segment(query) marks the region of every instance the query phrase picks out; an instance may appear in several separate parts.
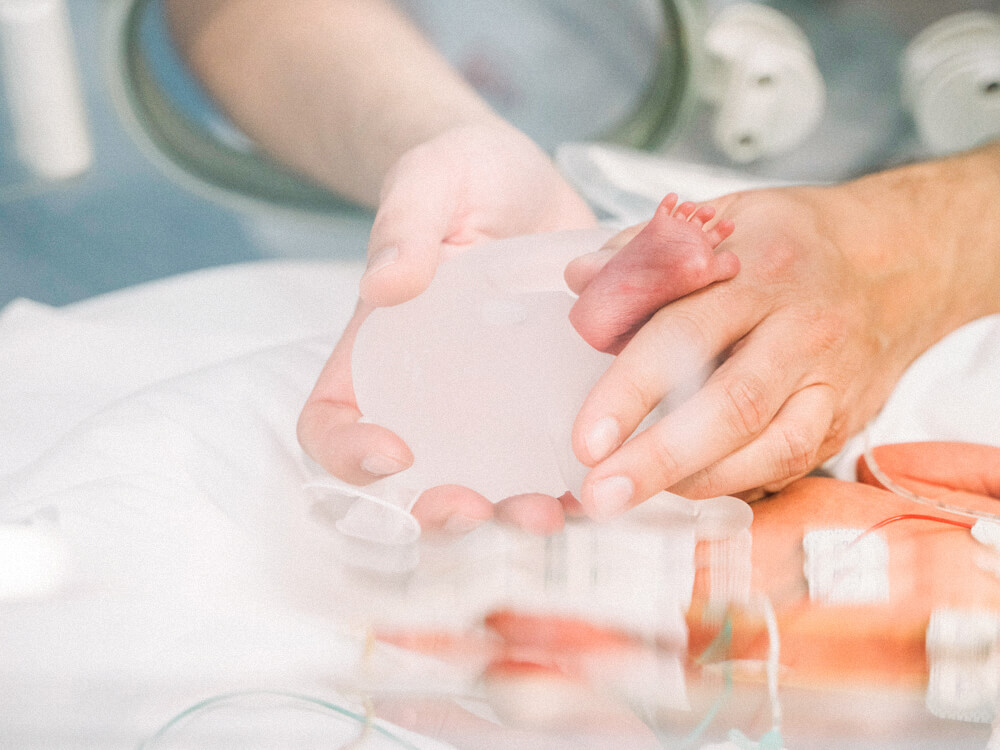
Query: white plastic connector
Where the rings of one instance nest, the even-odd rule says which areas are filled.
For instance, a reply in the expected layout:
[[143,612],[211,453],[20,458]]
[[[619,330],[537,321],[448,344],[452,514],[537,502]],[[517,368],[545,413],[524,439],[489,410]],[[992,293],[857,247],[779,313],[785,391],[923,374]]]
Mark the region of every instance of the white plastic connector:
[[0,0],[0,67],[8,100],[18,155],[28,168],[47,181],[67,179],[84,172],[92,163],[92,150],[65,0]]
[[787,152],[799,145],[817,126],[825,110],[826,88],[807,38],[794,22],[773,8],[752,3],[741,3],[723,9],[711,23],[705,37],[705,45],[711,64],[703,89],[703,97],[717,106],[713,134],[716,145],[735,162],[744,163]]
[[1000,15],[984,12],[965,12],[946,17],[925,29],[907,46],[902,63],[903,100],[913,115],[922,142],[932,153],[941,154],[969,148],[1000,134]]

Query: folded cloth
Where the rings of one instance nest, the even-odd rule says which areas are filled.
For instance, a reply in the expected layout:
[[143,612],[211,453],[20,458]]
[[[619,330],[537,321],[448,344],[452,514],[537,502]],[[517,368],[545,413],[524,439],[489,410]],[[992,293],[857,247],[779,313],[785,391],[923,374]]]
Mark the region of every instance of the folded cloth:
[[336,678],[354,672],[364,644],[307,601],[296,582],[315,578],[310,550],[323,548],[308,517],[304,483],[311,470],[295,440],[296,416],[354,305],[360,267],[326,263],[274,263],[210,270],[121,292],[59,310],[19,300],[0,315],[0,348],[12,353],[0,368],[0,433],[5,450],[0,467],[0,525],[11,531],[37,530],[35,552],[61,564],[31,566],[32,576],[53,575],[55,587],[39,581],[18,591],[48,594],[48,598],[0,602],[0,683],[7,685],[0,725],[0,745],[23,747],[78,747],[82,737],[100,738],[100,746],[132,747],[170,716],[207,695],[252,685],[324,695]]

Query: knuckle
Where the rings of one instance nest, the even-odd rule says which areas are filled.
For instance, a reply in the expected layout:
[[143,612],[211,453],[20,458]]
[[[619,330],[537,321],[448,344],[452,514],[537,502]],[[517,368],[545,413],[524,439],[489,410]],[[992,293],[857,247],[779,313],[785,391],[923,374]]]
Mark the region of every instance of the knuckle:
[[815,351],[822,353],[836,351],[842,348],[843,343],[848,339],[850,326],[846,317],[832,309],[813,311],[807,322],[811,334],[805,339],[811,342]]
[[706,357],[710,349],[709,324],[692,311],[688,310],[683,312],[671,311],[666,317],[669,306],[653,317],[654,325],[647,325],[640,329],[640,335],[648,330],[653,338],[652,345],[663,356],[668,353],[673,367],[689,365],[697,365]]
[[821,445],[817,449],[817,460],[824,460],[836,454],[846,443],[853,433],[849,426],[847,415],[843,413],[834,414],[834,416]]
[[630,368],[625,368],[620,377],[618,403],[623,406],[626,412],[634,412],[644,415],[653,409],[658,403],[657,397],[651,393],[647,384],[643,383]]
[[738,434],[749,436],[757,435],[765,428],[771,415],[769,390],[765,381],[757,375],[747,375],[736,381],[724,390],[728,401],[727,413],[731,429]]
[[789,237],[776,237],[767,247],[767,252],[762,254],[759,260],[759,273],[761,277],[761,282],[767,284],[774,284],[780,282],[787,277],[796,264],[800,254],[796,245]]
[[672,446],[657,437],[652,436],[647,447],[652,464],[657,475],[663,479],[656,485],[660,489],[674,484],[683,477],[682,468],[677,456]]
[[680,493],[692,499],[707,499],[732,492],[732,487],[725,483],[723,478],[718,476],[711,466],[697,472],[684,481],[684,491]]
[[802,424],[784,425],[779,432],[779,449],[777,464],[782,478],[793,478],[807,473],[813,468],[817,454],[818,446],[809,431]]

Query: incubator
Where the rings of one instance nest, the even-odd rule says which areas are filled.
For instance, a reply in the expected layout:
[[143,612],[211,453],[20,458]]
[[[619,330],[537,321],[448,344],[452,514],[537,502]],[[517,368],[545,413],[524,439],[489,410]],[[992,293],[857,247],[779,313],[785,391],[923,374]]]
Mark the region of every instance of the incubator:
[[[811,747],[983,748],[991,741],[1000,695],[1000,570],[991,483],[967,483],[997,464],[994,399],[998,324],[992,319],[962,330],[917,362],[869,434],[870,448],[853,442],[827,469],[754,506],[727,496],[696,502],[664,493],[611,524],[571,518],[561,532],[544,538],[491,522],[462,537],[424,535],[408,509],[421,490],[444,481],[469,484],[489,495],[577,489],[585,470],[567,447],[574,411],[609,359],[581,344],[564,320],[572,300],[561,279],[566,259],[601,245],[610,229],[512,240],[448,260],[426,296],[372,315],[358,339],[357,396],[368,419],[400,431],[419,458],[411,471],[363,488],[344,486],[304,459],[294,439],[294,419],[330,350],[332,330],[348,319],[361,265],[239,271],[229,286],[176,283],[136,292],[131,305],[100,301],[61,312],[19,308],[5,317],[0,332],[22,369],[4,371],[7,402],[23,401],[24,419],[0,426],[8,445],[34,440],[38,453],[1,479],[0,676],[12,689],[0,725],[0,745],[52,747],[33,727],[39,714],[80,746],[66,705],[88,718],[115,713],[147,750],[193,747],[439,747],[596,746],[750,750]],[[612,2],[546,4],[552,26],[567,21],[598,49],[552,46],[562,65],[554,78],[519,93],[509,47],[482,42],[471,59],[461,38],[440,41],[499,108],[551,148],[568,139],[619,144],[621,162],[589,162],[645,178],[649,200],[669,177],[706,196],[742,185],[714,167],[741,165],[762,180],[832,177],[930,150],[958,149],[992,133],[994,25],[988,12],[933,27],[934,17],[903,27],[859,3],[746,5]],[[190,189],[239,209],[336,214],[343,206],[265,160],[202,100],[173,90],[154,62],[156,2],[106,2],[106,62],[120,114],[150,160]],[[477,5],[413,3],[406,4],[429,34]],[[590,92],[569,86],[569,69],[599,73],[606,109],[579,113]],[[874,70],[879,97],[856,97],[862,69]],[[677,169],[677,157],[709,162],[702,171]],[[443,705],[460,718],[420,723]],[[854,56],[843,40],[856,34],[868,43]],[[81,139],[66,164],[86,165]],[[818,34],[819,21],[833,21],[838,33]],[[570,51],[598,61],[568,65]],[[26,163],[43,163],[26,140]],[[864,483],[853,482],[859,455]]]
[[[360,489],[318,475],[309,482],[316,547],[326,548],[340,615],[365,628],[375,642],[352,688],[370,696],[431,694],[444,701],[461,696],[502,726],[545,730],[555,743],[573,736],[588,711],[609,726],[623,713],[639,718],[657,747],[715,748],[847,747],[883,741],[913,747],[975,747],[986,743],[1000,697],[995,669],[1000,640],[1000,589],[994,503],[978,476],[997,456],[988,415],[962,420],[963,437],[983,444],[889,444],[922,437],[893,420],[925,420],[930,435],[953,401],[915,416],[903,393],[864,437],[877,445],[841,455],[843,463],[861,457],[862,484],[814,476],[751,506],[731,497],[692,501],[662,493],[610,524],[570,519],[562,532],[543,538],[491,523],[459,538],[422,534],[406,511],[419,492],[438,483],[464,483],[492,498],[534,490],[555,494],[578,488],[583,469],[567,448],[571,418],[608,357],[577,343],[565,318],[572,299],[560,279],[566,260],[601,245],[608,233],[593,230],[503,241],[446,261],[424,297],[373,313],[357,334],[354,370],[359,405],[372,420],[399,432],[415,450],[414,468]],[[400,676],[397,650],[430,658],[416,686]],[[963,331],[936,355],[945,358],[975,332]]]
[[[967,148],[996,135],[997,9],[990,0],[917,6],[861,3],[850,0],[819,4],[788,0],[760,3],[723,0],[630,0],[582,5],[561,0],[538,4],[516,0],[504,3],[407,0],[400,4],[451,62],[496,110],[551,151],[583,141],[657,153],[672,160],[734,168],[771,180],[822,181],[846,178],[906,159]],[[230,204],[292,207],[325,214],[346,207],[263,157],[182,75],[164,75],[158,0],[108,0],[109,72],[122,117],[149,157],[187,186]],[[572,179],[581,171],[570,159]]]

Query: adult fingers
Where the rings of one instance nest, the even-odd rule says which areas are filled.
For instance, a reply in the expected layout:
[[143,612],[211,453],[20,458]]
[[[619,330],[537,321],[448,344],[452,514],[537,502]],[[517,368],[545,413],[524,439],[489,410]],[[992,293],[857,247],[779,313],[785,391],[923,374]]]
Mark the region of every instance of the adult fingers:
[[499,522],[511,525],[533,534],[548,535],[559,532],[564,526],[564,510],[560,500],[544,494],[530,493],[505,498],[495,505],[479,493],[458,485],[443,485],[424,491],[410,510],[424,531],[439,531],[458,535],[468,533],[492,518]]
[[410,511],[424,531],[441,532],[458,535],[468,533],[493,517],[494,509],[489,500],[480,494],[459,485],[441,485],[422,492]]
[[441,246],[449,234],[458,202],[456,178],[441,164],[436,163],[425,150],[417,150],[404,156],[386,181],[369,240],[367,268],[361,280],[360,297],[373,306],[395,305],[415,297],[430,284],[438,264]]
[[404,442],[392,432],[376,425],[349,421],[357,418],[357,410],[335,404],[317,403],[306,406],[300,418],[299,440],[305,452],[329,473],[348,483],[362,486],[407,468],[413,463],[412,454]]
[[582,294],[591,281],[611,259],[619,251],[641,231],[649,222],[645,222],[625,229],[608,240],[601,249],[580,256],[569,262],[564,272],[564,279],[571,290],[577,295]]
[[564,507],[559,499],[546,495],[537,493],[529,493],[502,499],[495,507],[495,513],[498,521],[516,526],[530,533],[542,535],[551,535],[562,530],[565,519]]
[[693,498],[706,498],[757,490],[774,492],[807,473],[823,458],[822,449],[833,420],[835,397],[833,390],[826,385],[816,384],[797,391],[784,403],[766,429],[755,439],[742,448],[667,489],[674,493]]
[[360,301],[358,306],[320,375],[298,419],[297,430],[298,439],[305,452],[331,474],[353,484],[364,485],[382,477],[403,470],[412,464],[413,456],[406,444],[392,432],[376,425],[357,423],[361,415],[356,404],[351,377],[351,353],[357,332],[371,308]]
[[[716,371],[701,388],[660,420],[627,442],[588,474],[582,488],[581,501],[589,512],[601,518],[606,518],[642,501],[664,488],[673,486],[743,447],[763,433],[792,393],[801,388],[808,358],[803,350],[788,348],[789,335],[803,334],[790,323],[765,325]],[[603,419],[613,419],[622,425],[630,425],[638,417],[637,413],[623,415],[612,408],[605,410]],[[598,398],[607,402],[607,394],[599,393]]]
[[[606,457],[624,441],[647,415],[670,393],[698,387],[707,367],[730,345],[744,336],[757,320],[748,302],[741,295],[713,295],[714,303],[700,295],[693,295],[660,311],[640,330],[599,379],[585,400],[574,423],[572,441],[574,452],[585,464],[592,466]],[[732,313],[720,318],[717,314],[720,297]]]

